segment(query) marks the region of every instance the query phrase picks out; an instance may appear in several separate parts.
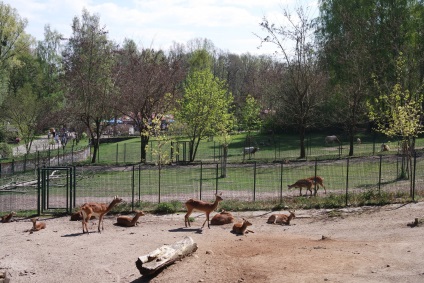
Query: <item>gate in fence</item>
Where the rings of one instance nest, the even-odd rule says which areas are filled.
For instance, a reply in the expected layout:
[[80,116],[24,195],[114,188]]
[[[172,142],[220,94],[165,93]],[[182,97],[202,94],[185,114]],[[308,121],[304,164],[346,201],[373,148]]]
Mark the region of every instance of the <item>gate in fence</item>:
[[65,167],[44,167],[38,169],[38,214],[46,213],[61,212],[71,213],[73,208],[75,207],[76,181],[75,166],[67,166]]

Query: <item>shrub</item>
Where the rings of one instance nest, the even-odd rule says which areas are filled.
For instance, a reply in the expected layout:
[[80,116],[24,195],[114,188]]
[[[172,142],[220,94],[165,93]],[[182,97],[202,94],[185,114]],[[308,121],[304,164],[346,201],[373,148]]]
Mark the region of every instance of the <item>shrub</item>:
[[7,143],[3,142],[2,142],[0,144],[0,158],[8,158],[12,156],[12,149]]
[[175,206],[171,203],[165,202],[158,204],[154,212],[158,214],[171,214],[176,212]]

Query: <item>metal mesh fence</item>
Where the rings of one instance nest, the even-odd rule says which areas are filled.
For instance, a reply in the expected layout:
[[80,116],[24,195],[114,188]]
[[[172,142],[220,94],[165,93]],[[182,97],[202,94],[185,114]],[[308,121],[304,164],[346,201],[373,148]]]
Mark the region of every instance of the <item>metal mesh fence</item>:
[[[122,197],[124,201],[133,207],[144,202],[157,203],[175,201],[183,202],[190,198],[213,200],[215,193],[222,192],[225,200],[255,201],[262,200],[280,201],[286,198],[299,198],[299,188],[289,190],[287,186],[301,179],[317,175],[323,177],[327,195],[322,188],[318,192],[318,196],[327,197],[336,194],[343,194],[352,198],[355,194],[366,192],[373,194],[392,192],[401,196],[424,193],[424,160],[422,152],[418,152],[413,162],[415,174],[407,179],[399,179],[404,158],[396,155],[367,157],[324,161],[309,161],[286,163],[282,162],[262,164],[255,163],[243,164],[228,164],[225,178],[218,164],[203,164],[184,166],[167,166],[163,167],[143,165],[123,166],[87,166],[75,167],[75,189],[69,186],[70,179],[69,172],[61,169],[66,167],[49,167],[46,176],[41,179],[35,170],[22,174],[4,174],[0,180],[0,212],[36,210],[42,205],[45,211],[66,210],[77,207],[88,201],[109,203],[115,194]],[[304,187],[302,194],[308,193]],[[40,196],[42,189],[44,193]]]

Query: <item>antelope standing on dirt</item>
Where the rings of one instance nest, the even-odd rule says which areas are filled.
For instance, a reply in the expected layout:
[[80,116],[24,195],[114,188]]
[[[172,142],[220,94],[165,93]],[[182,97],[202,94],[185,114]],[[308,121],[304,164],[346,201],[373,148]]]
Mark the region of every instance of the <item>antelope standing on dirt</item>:
[[227,212],[224,210],[221,211],[221,212],[215,215],[214,216],[211,220],[211,225],[222,225],[232,223],[234,222],[234,218],[231,213]]
[[99,223],[98,224],[98,232],[101,233],[100,226],[101,224],[102,226],[102,230],[104,230],[103,223],[103,219],[105,214],[106,214],[117,204],[123,201],[122,200],[122,199],[117,196],[115,196],[111,203],[108,205],[104,203],[98,203],[92,202],[86,203],[81,206],[82,218],[82,223],[83,233],[85,233],[85,230],[89,235],[87,224],[93,215],[94,216],[98,219]]
[[243,217],[243,221],[238,223],[235,223],[232,228],[232,232],[239,235],[243,235],[249,232],[254,233],[253,231],[247,229],[247,227],[252,225],[252,223],[247,220],[244,218]]
[[208,225],[208,228],[210,228],[210,224],[209,219],[210,213],[215,210],[218,206],[219,202],[223,200],[221,196],[223,194],[221,193],[220,195],[216,194],[216,198],[214,203],[210,203],[200,200],[189,199],[185,204],[186,208],[187,208],[187,212],[185,216],[185,227],[189,226],[190,227],[191,227],[190,220],[189,222],[189,217],[192,213],[194,211],[204,212],[206,216],[206,219],[203,224],[201,228],[203,229],[204,226],[207,221]]
[[312,181],[316,186],[316,188],[315,195],[318,190],[320,185],[324,190],[326,195],[326,189],[324,183],[323,185],[324,180],[325,179],[319,176],[313,176],[308,178],[306,178]]
[[295,212],[293,211],[289,211],[290,214],[289,215],[283,214],[272,214],[268,219],[267,223],[272,224],[290,225],[290,221],[294,218],[295,218]]
[[[305,187],[306,189],[310,191],[312,197],[312,191],[313,181],[309,179],[301,179],[292,184],[293,185],[288,185],[288,189],[297,188],[301,189],[300,190],[300,196],[302,196],[302,188]],[[306,194],[307,196],[307,191]]]
[[127,227],[132,227],[138,225],[138,222],[137,222],[139,218],[140,217],[145,215],[143,211],[139,211],[137,210],[135,215],[134,217],[128,216],[121,216],[117,217],[117,225]]
[[8,214],[1,217],[1,222],[4,223],[9,223],[14,215],[16,215],[16,214],[13,210],[12,212]]
[[38,231],[42,229],[45,229],[46,227],[46,223],[44,222],[40,222],[36,221],[39,219],[35,218],[31,218],[31,222],[33,223],[33,228],[29,231]]

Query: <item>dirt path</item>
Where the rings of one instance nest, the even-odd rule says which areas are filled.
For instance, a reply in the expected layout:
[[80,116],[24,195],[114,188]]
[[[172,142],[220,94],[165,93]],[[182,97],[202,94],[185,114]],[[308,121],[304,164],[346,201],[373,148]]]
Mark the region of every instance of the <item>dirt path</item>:
[[[147,215],[141,218],[141,223],[138,227],[124,228],[113,225],[116,217],[108,216],[105,220],[103,233],[82,234],[81,222],[70,222],[68,218],[45,219],[47,229],[31,234],[27,230],[32,226],[28,219],[19,219],[15,222],[0,225],[0,270],[6,270],[12,283],[29,282],[218,282],[424,282],[424,227],[409,228],[407,224],[424,215],[424,203],[403,205],[393,205],[377,208],[357,208],[337,210],[298,210],[291,226],[265,224],[270,213],[265,211],[234,213],[236,218],[247,217],[253,224],[251,229],[256,233],[239,236],[230,233],[231,225],[213,226],[209,229],[198,230],[204,219],[203,215],[197,215],[191,229],[184,228],[184,214],[178,214],[161,216]],[[135,265],[138,256],[146,254],[162,245],[181,240],[185,236],[191,236],[198,245],[198,250],[192,255],[169,267],[153,278],[142,278]],[[90,224],[90,231],[96,231],[97,227]]]

